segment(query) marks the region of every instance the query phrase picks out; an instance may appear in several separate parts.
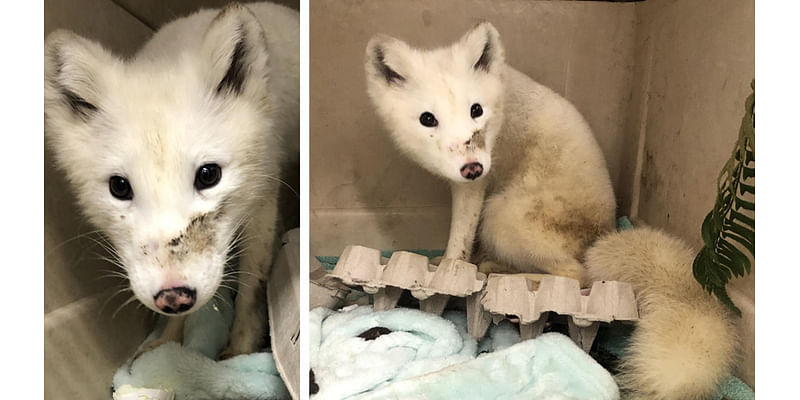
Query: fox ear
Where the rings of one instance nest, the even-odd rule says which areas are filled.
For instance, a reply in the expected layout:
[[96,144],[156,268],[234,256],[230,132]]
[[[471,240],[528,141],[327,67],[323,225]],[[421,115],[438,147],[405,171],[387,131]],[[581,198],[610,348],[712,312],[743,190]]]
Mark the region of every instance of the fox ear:
[[406,77],[408,66],[405,61],[407,55],[411,50],[407,44],[399,40],[383,34],[379,34],[372,37],[368,43],[366,48],[365,61],[365,67],[369,81],[381,81],[390,86],[397,85],[401,85],[406,81]]
[[202,48],[208,67],[207,78],[210,85],[216,94],[223,96],[237,96],[242,94],[260,96],[264,95],[265,82],[269,73],[267,62],[268,58],[267,44],[263,28],[251,11],[238,3],[231,3],[217,15],[211,23],[204,36]]
[[90,41],[66,30],[57,30],[50,34],[45,41],[45,112],[54,116],[60,113],[65,116],[69,115],[85,120],[89,118],[98,111],[100,95],[103,85],[103,71],[108,71],[108,67],[120,61],[96,42]]
[[504,51],[499,34],[493,25],[488,22],[482,22],[473,27],[470,31],[466,33],[462,39],[462,45],[466,50],[468,59],[475,71],[495,72],[496,68],[504,63]]

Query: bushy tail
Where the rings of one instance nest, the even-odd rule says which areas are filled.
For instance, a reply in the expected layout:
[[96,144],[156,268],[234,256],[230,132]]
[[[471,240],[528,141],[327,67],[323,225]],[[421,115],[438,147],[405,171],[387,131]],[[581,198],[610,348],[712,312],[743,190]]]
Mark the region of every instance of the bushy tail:
[[695,252],[682,241],[659,231],[648,228],[637,229],[611,234],[600,239],[586,252],[586,263],[589,273],[594,280],[617,280],[631,283],[637,296],[640,310],[640,321],[632,336],[628,352],[622,362],[618,380],[623,389],[633,399],[704,399],[713,394],[719,383],[731,370],[736,343],[735,326],[726,308],[713,297],[705,292],[693,278],[692,267]]

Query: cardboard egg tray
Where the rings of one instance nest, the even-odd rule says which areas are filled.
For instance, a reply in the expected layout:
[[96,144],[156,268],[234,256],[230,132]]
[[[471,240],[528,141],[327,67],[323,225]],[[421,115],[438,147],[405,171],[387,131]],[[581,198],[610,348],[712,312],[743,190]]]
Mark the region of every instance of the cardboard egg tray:
[[567,316],[569,333],[574,342],[588,352],[596,335],[601,322],[624,321],[632,322],[638,320],[638,310],[634,293],[630,284],[616,281],[602,281],[594,282],[587,296],[582,293],[578,281],[574,279],[550,275],[543,275],[536,288],[534,281],[521,274],[489,274],[485,288],[481,293],[468,297],[467,303],[468,330],[472,336],[478,338],[484,336],[490,320],[496,323],[510,315],[518,316],[520,325],[520,332],[522,339],[531,339],[541,334],[550,312]]
[[442,314],[450,296],[466,297],[482,289],[486,278],[485,274],[478,272],[476,265],[457,260],[443,260],[438,267],[430,264],[427,257],[404,251],[394,252],[386,264],[381,263],[380,251],[362,246],[347,246],[330,275],[349,286],[361,286],[366,293],[373,294],[375,310],[384,310],[394,308],[403,290],[409,290],[413,296],[420,301],[420,309],[437,314]]
[[360,287],[364,291],[373,295],[375,311],[394,308],[403,291],[407,290],[420,301],[420,309],[437,314],[443,313],[450,296],[466,298],[468,331],[476,340],[484,336],[491,322],[497,323],[512,315],[519,319],[521,337],[527,340],[541,334],[551,312],[567,317],[570,337],[588,353],[600,324],[615,321],[638,321],[638,310],[634,293],[630,284],[616,281],[604,281],[594,282],[588,294],[582,292],[577,280],[550,275],[516,274],[491,274],[487,276],[479,271],[476,265],[459,260],[443,259],[439,266],[430,264],[427,257],[404,251],[395,252],[388,260],[381,258],[379,250],[360,246],[347,246],[333,270],[326,274],[318,270],[312,280],[312,293],[318,287],[321,298],[338,299],[343,287]]

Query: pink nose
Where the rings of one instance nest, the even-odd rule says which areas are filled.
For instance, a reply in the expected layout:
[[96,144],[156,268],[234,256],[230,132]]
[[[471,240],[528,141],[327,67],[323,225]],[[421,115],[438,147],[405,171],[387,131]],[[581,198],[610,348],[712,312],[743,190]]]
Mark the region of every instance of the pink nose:
[[462,176],[467,179],[472,180],[476,179],[481,175],[483,171],[483,165],[477,162],[472,162],[461,167],[460,171]]
[[158,309],[169,314],[174,314],[187,311],[195,304],[196,298],[196,290],[185,287],[175,287],[177,288],[164,289],[158,292],[154,297],[155,304]]

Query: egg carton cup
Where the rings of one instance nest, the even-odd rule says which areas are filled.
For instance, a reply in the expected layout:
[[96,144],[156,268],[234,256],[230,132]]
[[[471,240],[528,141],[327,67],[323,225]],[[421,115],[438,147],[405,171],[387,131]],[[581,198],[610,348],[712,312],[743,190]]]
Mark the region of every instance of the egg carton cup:
[[327,272],[322,265],[314,256],[310,257],[309,279],[310,283],[309,290],[310,294],[309,299],[309,311],[319,307],[334,309],[344,302],[345,299],[352,289],[329,274]]

